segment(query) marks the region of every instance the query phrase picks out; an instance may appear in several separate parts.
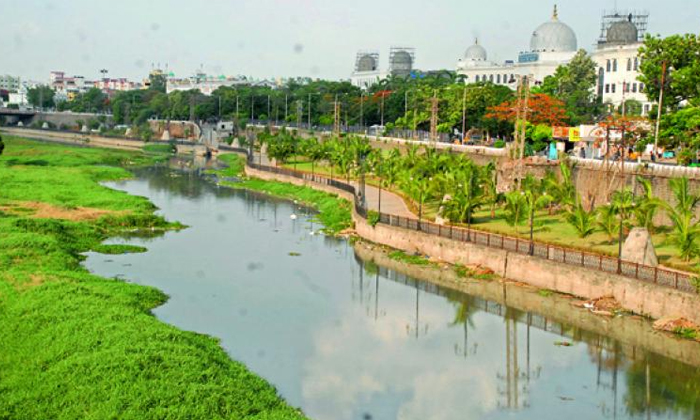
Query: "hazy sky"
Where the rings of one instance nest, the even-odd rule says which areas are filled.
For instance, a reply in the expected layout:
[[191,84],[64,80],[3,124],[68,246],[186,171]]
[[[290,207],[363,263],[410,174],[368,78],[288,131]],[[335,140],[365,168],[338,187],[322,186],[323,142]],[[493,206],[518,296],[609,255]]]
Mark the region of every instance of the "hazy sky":
[[[527,49],[532,30],[551,17],[554,1],[530,0],[351,0],[189,0],[0,0],[0,14],[3,18],[0,47],[0,72],[46,81],[50,70],[62,70],[92,79],[99,77],[99,68],[107,68],[111,77],[144,78],[153,63],[169,64],[169,69],[179,76],[191,75],[200,65],[210,74],[247,75],[259,78],[297,76],[347,79],[353,68],[356,51],[363,49],[380,50],[381,67],[387,67],[390,46],[411,46],[416,48],[416,67],[423,69],[454,68],[457,60],[477,35],[493,61],[513,60],[519,51]],[[664,35],[700,31],[700,0],[617,0],[618,9],[635,8],[650,11],[650,32]],[[575,29],[580,47],[591,49],[599,34],[601,11],[614,8],[615,0],[558,0],[560,19]]]

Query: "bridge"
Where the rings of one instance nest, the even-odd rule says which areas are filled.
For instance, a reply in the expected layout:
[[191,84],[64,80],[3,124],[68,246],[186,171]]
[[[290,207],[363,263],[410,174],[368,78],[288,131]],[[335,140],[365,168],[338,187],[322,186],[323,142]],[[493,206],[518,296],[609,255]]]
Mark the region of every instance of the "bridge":
[[38,112],[34,110],[24,110],[8,108],[0,108],[0,117],[4,117],[9,124],[15,124],[21,121],[25,125],[28,123],[36,116]]

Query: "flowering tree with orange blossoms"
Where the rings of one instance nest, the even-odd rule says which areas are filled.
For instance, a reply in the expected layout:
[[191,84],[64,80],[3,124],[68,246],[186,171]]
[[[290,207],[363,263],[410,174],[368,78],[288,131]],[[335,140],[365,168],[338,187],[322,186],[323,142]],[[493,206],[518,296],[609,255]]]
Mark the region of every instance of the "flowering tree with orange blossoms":
[[[527,121],[535,125],[539,124],[543,124],[551,126],[561,126],[567,118],[566,113],[565,106],[563,102],[546,94],[540,93],[530,94],[528,101]],[[488,108],[485,118],[493,119],[501,121],[507,121],[515,123],[517,117],[518,99],[504,102],[502,104]]]

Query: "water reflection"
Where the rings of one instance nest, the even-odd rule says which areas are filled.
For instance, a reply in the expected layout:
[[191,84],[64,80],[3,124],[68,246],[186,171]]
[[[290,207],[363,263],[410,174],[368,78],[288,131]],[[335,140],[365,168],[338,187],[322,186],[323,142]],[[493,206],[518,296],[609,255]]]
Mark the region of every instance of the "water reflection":
[[172,299],[154,312],[160,318],[179,327],[216,336],[230,354],[273,383],[291,404],[301,406],[310,417],[320,419],[414,419],[513,418],[698,418],[699,369],[614,340],[531,311],[519,311],[504,288],[498,298],[464,294],[420,281],[359,258],[346,241],[318,235],[312,212],[297,205],[252,193],[219,188],[195,174],[176,174],[160,168],[141,171],[137,180],[115,184],[117,188],[150,198],[166,216],[190,226],[186,231],[169,233],[162,238],[132,239],[131,243],[147,243],[148,253],[107,257],[90,253],[86,266],[97,273],[110,277],[119,274],[132,281],[159,287]]

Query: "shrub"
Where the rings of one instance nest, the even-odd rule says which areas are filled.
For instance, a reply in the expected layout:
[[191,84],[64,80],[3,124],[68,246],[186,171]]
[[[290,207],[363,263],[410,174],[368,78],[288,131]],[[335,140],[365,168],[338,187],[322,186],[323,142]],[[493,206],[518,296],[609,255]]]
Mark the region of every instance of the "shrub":
[[369,210],[367,216],[367,222],[373,227],[375,227],[378,223],[380,219],[380,213],[374,210]]
[[494,148],[504,148],[506,144],[504,140],[500,140],[495,141],[493,145]]

